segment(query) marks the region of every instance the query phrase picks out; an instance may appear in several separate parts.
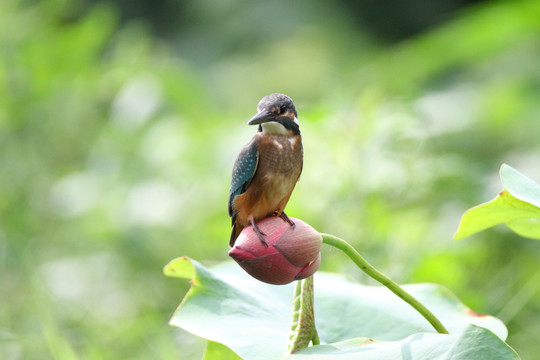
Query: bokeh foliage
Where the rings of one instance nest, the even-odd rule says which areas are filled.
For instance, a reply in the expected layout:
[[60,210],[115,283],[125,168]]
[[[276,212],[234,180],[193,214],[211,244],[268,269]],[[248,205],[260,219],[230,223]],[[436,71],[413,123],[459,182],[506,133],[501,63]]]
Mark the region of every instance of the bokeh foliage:
[[[80,1],[58,0],[43,2],[4,0],[0,4],[0,351],[4,359],[199,358],[203,343],[165,324],[189,285],[162,276],[161,269],[173,256],[188,255],[209,265],[226,259],[229,220],[226,209],[230,173],[235,156],[255,129],[245,126],[259,99],[270,92],[285,92],[294,99],[299,112],[305,149],[304,173],[287,208],[290,215],[303,219],[319,230],[349,240],[372,263],[400,283],[433,281],[449,288],[472,309],[499,317],[509,325],[509,342],[524,359],[537,355],[540,330],[539,242],[519,238],[501,226],[484,232],[465,242],[451,241],[462,212],[500,192],[497,169],[504,161],[539,183],[540,131],[540,1],[493,1],[463,9],[439,26],[396,44],[384,44],[353,26],[353,14],[326,2],[234,2],[231,6],[208,1],[191,2],[182,18],[192,18],[191,30],[165,40],[154,35],[143,19],[122,22],[117,7],[106,3],[88,5]],[[324,251],[322,269],[347,273],[369,283],[336,252]]]

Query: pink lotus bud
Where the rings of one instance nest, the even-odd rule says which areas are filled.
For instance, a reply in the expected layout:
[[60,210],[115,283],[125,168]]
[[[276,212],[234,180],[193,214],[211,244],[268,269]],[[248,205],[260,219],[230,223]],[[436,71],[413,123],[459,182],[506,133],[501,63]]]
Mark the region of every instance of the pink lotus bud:
[[264,233],[268,248],[263,244],[251,226],[245,227],[236,240],[234,246],[228,253],[245,271],[258,280],[271,284],[280,285],[311,276],[319,267],[321,260],[320,250],[322,243],[322,236],[314,229],[303,221],[291,218],[296,225],[294,231],[290,224],[279,217],[271,216],[258,222],[257,226]]

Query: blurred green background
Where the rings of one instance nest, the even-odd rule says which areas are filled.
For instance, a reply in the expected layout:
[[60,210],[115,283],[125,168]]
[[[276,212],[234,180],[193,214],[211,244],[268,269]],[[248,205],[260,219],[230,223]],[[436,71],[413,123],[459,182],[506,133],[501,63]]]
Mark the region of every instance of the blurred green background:
[[[500,226],[458,243],[451,240],[462,213],[471,206],[492,199],[501,189],[497,170],[504,161],[540,183],[540,1],[322,1],[137,1],[1,0],[0,13],[0,359],[199,359],[205,342],[166,324],[190,284],[162,276],[162,267],[172,258],[185,254],[209,266],[227,259],[230,222],[226,207],[232,165],[239,150],[256,130],[244,124],[255,113],[257,101],[270,92],[285,92],[295,100],[301,123],[305,154],[304,171],[289,204],[287,214],[305,220],[318,230],[348,239],[372,263],[399,283],[436,282],[446,286],[475,311],[498,316],[509,326],[509,342],[524,359],[536,357],[540,348],[540,242],[519,237]],[[340,272],[371,284],[342,254],[325,247],[321,269]]]

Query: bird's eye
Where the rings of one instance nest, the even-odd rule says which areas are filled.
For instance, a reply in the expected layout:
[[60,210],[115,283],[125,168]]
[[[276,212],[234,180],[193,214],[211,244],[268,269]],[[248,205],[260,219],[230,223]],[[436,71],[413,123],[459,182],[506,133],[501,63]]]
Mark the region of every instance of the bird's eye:
[[280,108],[280,114],[284,114],[286,111],[286,106],[284,105],[283,104]]

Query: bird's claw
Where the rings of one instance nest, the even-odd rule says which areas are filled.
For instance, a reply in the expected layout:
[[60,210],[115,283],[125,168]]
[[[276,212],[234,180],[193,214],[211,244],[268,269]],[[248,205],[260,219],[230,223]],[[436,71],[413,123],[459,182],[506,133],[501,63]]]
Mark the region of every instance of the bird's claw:
[[254,220],[250,220],[253,229],[257,236],[264,246],[268,248],[268,244],[265,239],[265,238],[263,237],[267,235],[259,229]]
[[287,216],[285,212],[282,212],[280,216],[282,219],[290,224],[293,230],[294,230],[296,226],[294,222]]

